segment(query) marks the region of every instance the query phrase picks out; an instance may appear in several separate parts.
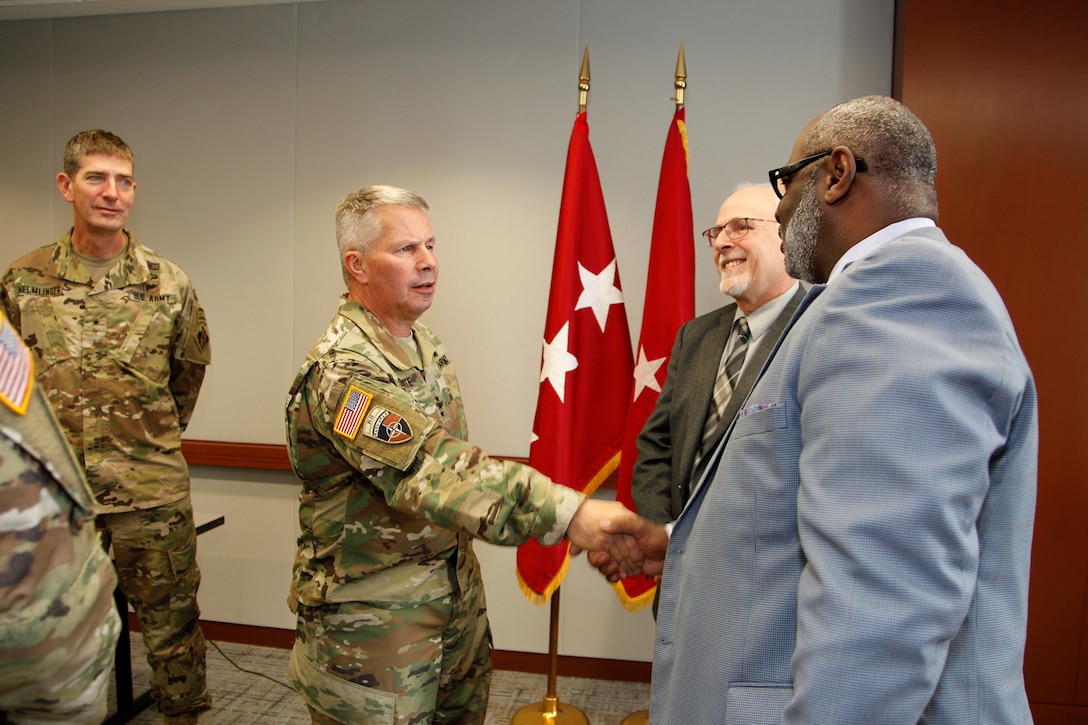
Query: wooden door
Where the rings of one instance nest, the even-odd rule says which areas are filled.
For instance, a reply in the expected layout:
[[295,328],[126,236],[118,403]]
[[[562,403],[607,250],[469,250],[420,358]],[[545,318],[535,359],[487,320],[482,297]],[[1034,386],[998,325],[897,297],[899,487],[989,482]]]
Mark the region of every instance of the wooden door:
[[1088,319],[1088,128],[1088,3],[1083,0],[989,0],[897,0],[895,94],[929,126],[937,145],[940,227],[988,273],[1004,296],[1038,385],[1041,429],[1038,501],[1033,550],[1025,676],[1037,724],[1088,723]]

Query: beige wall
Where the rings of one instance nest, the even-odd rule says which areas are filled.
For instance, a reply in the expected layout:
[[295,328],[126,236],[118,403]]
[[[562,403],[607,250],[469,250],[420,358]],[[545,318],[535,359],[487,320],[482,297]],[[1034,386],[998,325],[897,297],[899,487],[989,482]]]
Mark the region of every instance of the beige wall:
[[[640,326],[653,205],[665,135],[673,110],[673,75],[679,43],[685,44],[688,71],[687,112],[696,229],[711,225],[723,197],[740,181],[765,179],[767,169],[785,163],[797,131],[817,112],[851,96],[890,92],[894,0],[553,0],[533,3],[496,0],[359,0],[0,22],[0,263],[58,237],[71,222],[71,211],[52,185],[64,141],[81,128],[108,127],[134,147],[139,198],[130,225],[141,241],[181,262],[193,278],[212,325],[214,360],[188,438],[281,444],[284,397],[297,366],[332,314],[341,285],[333,243],[332,211],[342,195],[370,183],[392,183],[417,190],[430,201],[442,267],[437,303],[424,320],[441,334],[457,364],[474,440],[495,455],[526,456],[537,391],[541,342],[566,148],[578,102],[577,79],[584,46],[589,46],[592,72],[589,118],[634,339]],[[291,627],[284,602],[294,538],[295,485],[289,475],[202,468],[193,473],[197,510],[227,514],[227,526],[201,538],[204,616],[217,621]],[[621,611],[610,589],[576,564],[564,592],[563,654],[649,660],[652,618]],[[481,545],[498,648],[546,651],[547,611],[527,604],[513,585],[513,552]],[[703,313],[721,304],[709,254],[699,248],[696,308]]]

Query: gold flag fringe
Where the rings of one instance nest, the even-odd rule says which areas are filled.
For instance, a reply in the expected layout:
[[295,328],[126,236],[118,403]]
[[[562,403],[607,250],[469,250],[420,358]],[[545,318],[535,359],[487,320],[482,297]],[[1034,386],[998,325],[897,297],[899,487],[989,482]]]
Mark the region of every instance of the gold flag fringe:
[[621,456],[621,452],[617,452],[600,470],[589,482],[583,490],[587,496],[592,495],[600,486],[618,467]]
[[618,599],[626,611],[631,612],[639,611],[653,602],[657,588],[656,586],[639,595],[633,597],[628,594],[621,581],[611,584],[616,593]]
[[[544,606],[559,587],[564,579],[569,569],[570,561],[569,549],[564,555],[564,559],[559,571],[547,585],[542,593],[535,592],[524,580],[519,569],[515,566],[515,570],[518,585],[524,596],[532,603],[538,606]],[[619,464],[621,453],[617,452],[591,479],[583,491],[587,496],[592,495],[609,476],[615,471]],[[638,609],[646,605],[642,604]]]
[[558,573],[549,583],[546,587],[543,593],[538,593],[531,588],[522,578],[520,570],[516,570],[518,585],[525,597],[533,604],[539,606],[543,606],[547,604],[552,596],[559,587],[566,575],[569,568],[570,558],[569,553],[566,553],[562,564]]

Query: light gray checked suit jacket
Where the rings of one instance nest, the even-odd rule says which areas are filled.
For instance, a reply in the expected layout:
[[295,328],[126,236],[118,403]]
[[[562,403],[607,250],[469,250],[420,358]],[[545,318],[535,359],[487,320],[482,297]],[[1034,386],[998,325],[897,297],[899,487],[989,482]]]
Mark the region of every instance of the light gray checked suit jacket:
[[[689,321],[679,329],[670,355],[666,381],[656,404],[637,439],[638,457],[632,472],[632,496],[638,513],[658,523],[673,521],[678,517],[708,456],[696,467],[696,457],[699,451],[708,414],[713,404],[713,390],[718,374],[722,355],[729,338],[737,306],[734,302]],[[761,339],[760,343],[749,355],[742,373],[723,413],[722,433],[751,390],[767,357],[807,291],[803,284],[794,294]]]
[[878,724],[1017,725],[1031,722],[1022,676],[1030,553],[1035,501],[1038,433],[1035,386],[1004,305],[988,278],[933,227],[894,239],[852,265],[829,285],[813,288],[730,429],[672,532],[660,594],[652,679],[651,720],[655,725]]

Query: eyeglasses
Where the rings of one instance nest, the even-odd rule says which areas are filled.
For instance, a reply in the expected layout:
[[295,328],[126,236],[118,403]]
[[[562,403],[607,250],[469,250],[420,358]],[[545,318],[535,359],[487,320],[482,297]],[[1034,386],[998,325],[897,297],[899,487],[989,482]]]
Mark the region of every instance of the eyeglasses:
[[[803,158],[795,162],[768,172],[770,183],[779,199],[783,198],[787,186],[797,172],[816,161],[833,153],[832,149]],[[855,156],[856,170],[860,172],[867,171],[867,163],[860,157]]]
[[714,247],[717,237],[724,231],[728,239],[733,240],[738,240],[746,236],[752,228],[751,222],[766,222],[778,224],[774,220],[755,218],[736,218],[731,220],[724,225],[718,226],[714,226],[702,232],[702,235],[709,246]]

